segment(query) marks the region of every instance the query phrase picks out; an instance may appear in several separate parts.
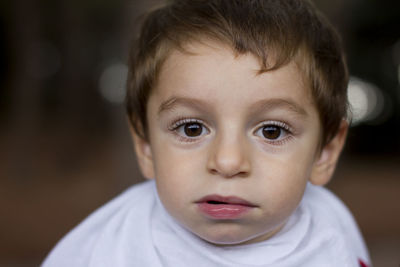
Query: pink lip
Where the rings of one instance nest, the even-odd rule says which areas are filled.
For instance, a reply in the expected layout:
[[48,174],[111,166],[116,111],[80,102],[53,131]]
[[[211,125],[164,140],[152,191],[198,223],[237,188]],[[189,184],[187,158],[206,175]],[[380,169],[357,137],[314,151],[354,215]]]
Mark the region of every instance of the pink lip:
[[208,195],[196,202],[198,206],[200,211],[208,217],[214,219],[237,219],[249,211],[257,206],[247,201],[237,197],[233,196],[229,196],[225,197],[217,195]]

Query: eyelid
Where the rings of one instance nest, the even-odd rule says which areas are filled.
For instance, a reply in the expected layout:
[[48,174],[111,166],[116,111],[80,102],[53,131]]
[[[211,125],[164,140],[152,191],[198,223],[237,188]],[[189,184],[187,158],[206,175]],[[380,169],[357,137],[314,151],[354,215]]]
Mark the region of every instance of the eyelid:
[[295,130],[286,123],[281,121],[272,120],[268,120],[270,121],[264,121],[258,124],[257,124],[256,128],[255,132],[256,131],[262,127],[272,125],[280,127],[285,130],[290,134],[292,134],[294,131]]
[[180,118],[176,120],[175,120],[168,126],[168,130],[172,131],[177,130],[177,129],[185,124],[190,123],[198,123],[205,127],[208,131],[210,131],[209,130],[206,124],[202,120],[194,118]]

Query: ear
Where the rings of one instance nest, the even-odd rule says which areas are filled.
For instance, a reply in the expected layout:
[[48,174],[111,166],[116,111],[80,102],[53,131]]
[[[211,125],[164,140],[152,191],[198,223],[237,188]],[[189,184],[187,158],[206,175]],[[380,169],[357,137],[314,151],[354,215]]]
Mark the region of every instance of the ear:
[[138,163],[143,176],[147,179],[153,179],[154,177],[154,169],[153,158],[151,149],[149,141],[146,140],[139,136],[132,127],[130,127],[130,131],[132,136],[135,149],[135,151]]
[[334,172],[340,154],[343,148],[347,134],[348,128],[348,123],[346,120],[342,120],[338,132],[330,142],[324,146],[322,150],[316,160],[313,167],[310,179],[310,182],[315,185],[324,185],[329,182]]

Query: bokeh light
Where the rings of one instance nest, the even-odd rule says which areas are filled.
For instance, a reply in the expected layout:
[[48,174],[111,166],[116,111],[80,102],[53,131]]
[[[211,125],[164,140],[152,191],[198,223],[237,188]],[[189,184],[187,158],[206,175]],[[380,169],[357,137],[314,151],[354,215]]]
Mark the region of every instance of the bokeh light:
[[103,71],[100,77],[99,82],[99,89],[102,96],[108,101],[116,104],[120,104],[124,101],[125,93],[125,86],[128,70],[127,65],[120,63],[116,63],[106,67]]
[[348,98],[350,105],[350,110],[351,122],[353,126],[366,122],[370,122],[376,120],[383,114],[385,101],[383,95],[381,91],[378,87],[371,83],[360,79],[355,77],[351,77],[349,82],[348,89]]

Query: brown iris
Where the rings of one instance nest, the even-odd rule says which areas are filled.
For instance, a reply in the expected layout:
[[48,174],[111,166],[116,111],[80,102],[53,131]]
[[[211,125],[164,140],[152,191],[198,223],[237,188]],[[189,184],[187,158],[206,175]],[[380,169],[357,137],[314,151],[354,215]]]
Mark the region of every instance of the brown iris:
[[264,137],[271,140],[275,140],[279,138],[281,134],[281,128],[276,126],[270,125],[271,126],[267,126],[263,127],[262,132]]
[[200,136],[203,130],[202,127],[202,125],[198,123],[186,123],[184,127],[184,132],[187,136],[191,137],[195,137]]

